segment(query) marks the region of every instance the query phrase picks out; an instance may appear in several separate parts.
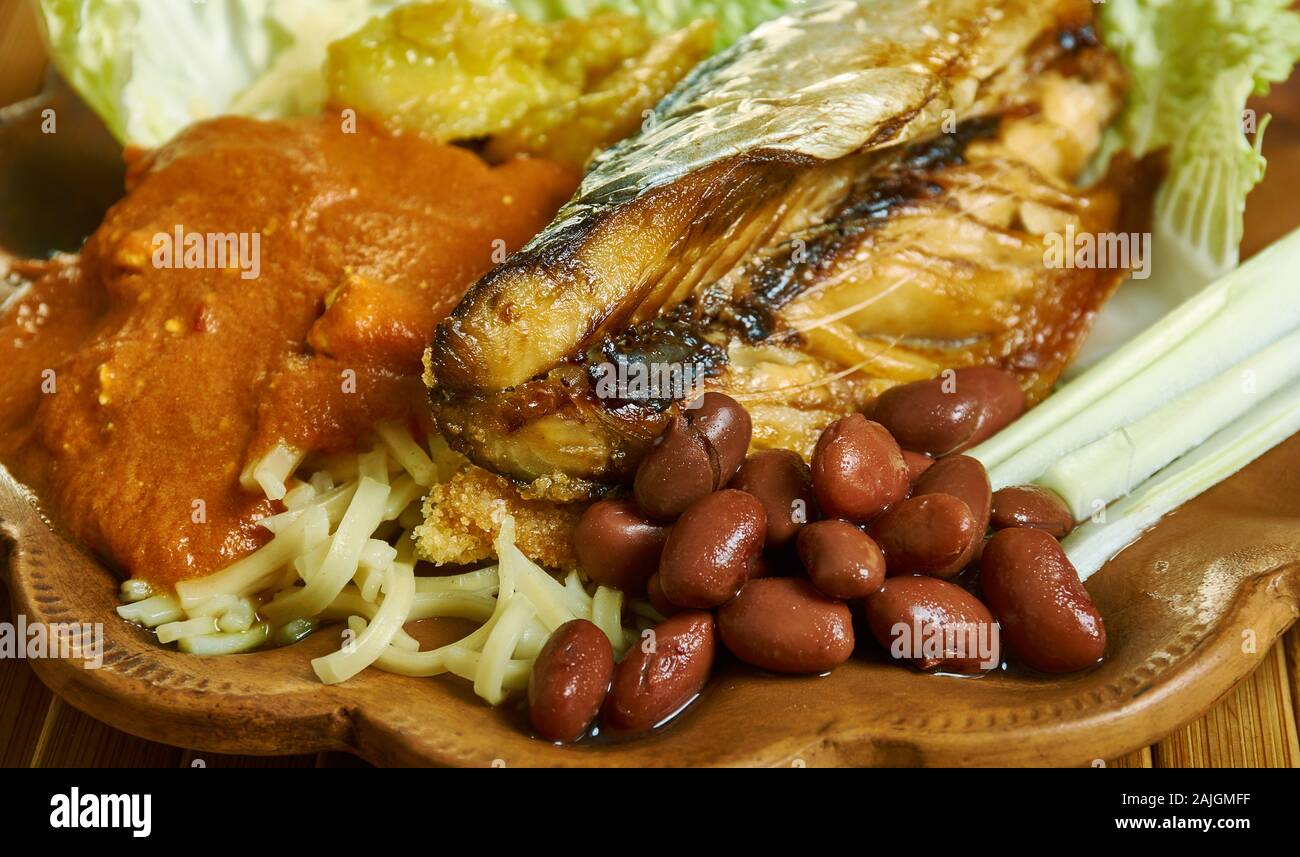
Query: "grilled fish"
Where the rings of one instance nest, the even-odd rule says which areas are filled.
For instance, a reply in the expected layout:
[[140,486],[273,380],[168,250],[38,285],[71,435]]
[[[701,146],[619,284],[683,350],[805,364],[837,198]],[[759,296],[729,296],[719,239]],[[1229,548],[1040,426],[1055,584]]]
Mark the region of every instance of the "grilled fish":
[[685,366],[691,390],[719,389],[746,403],[754,420],[754,447],[787,447],[808,454],[821,428],[897,383],[931,377],[945,368],[994,362],[1019,374],[1031,401],[1044,395],[1074,353],[1092,318],[1125,273],[1111,268],[1051,268],[1044,264],[1044,235],[1110,232],[1142,206],[1119,192],[1115,177],[1084,189],[1074,185],[1123,98],[1123,74],[1092,33],[1090,0],[832,0],[774,19],[696,69],[659,105],[643,132],[596,158],[576,195],[532,242],[474,285],[436,333],[426,357],[426,379],[440,430],[472,461],[524,485],[524,495],[566,502],[589,498],[627,479],[684,394],[687,385],[652,386],[636,395],[602,393],[602,372]]

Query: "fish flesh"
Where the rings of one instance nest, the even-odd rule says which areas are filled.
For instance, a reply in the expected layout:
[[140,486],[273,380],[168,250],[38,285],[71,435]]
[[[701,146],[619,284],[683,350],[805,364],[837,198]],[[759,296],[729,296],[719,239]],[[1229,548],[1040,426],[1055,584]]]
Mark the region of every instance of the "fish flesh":
[[[1046,265],[1044,236],[1108,233],[1143,209],[1114,174],[1086,189],[1074,185],[1123,101],[1123,73],[1092,32],[1090,0],[831,0],[772,20],[697,68],[660,104],[642,132],[596,157],[576,194],[542,233],[478,282],[437,329],[425,359],[435,419],[451,444],[477,464],[516,481],[527,496],[566,502],[590,498],[626,480],[684,395],[719,389],[745,403],[754,419],[754,447],[787,447],[807,454],[826,423],[863,406],[887,387],[965,365],[998,364],[1018,374],[1032,401],[1044,395],[1076,350],[1094,315],[1125,274],[1119,268]],[[610,372],[676,379],[673,383],[601,389]]]

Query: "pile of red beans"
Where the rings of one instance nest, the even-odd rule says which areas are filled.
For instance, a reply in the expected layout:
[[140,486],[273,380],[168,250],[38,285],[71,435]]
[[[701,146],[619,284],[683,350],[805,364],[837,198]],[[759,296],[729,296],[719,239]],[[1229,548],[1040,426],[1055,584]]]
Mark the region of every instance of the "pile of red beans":
[[[1012,375],[982,366],[892,388],[877,399],[869,415],[851,414],[825,428],[808,463],[790,450],[765,450],[746,456],[751,440],[751,418],[741,405],[725,395],[710,392],[675,416],[638,468],[631,498],[599,500],[584,513],[574,537],[580,567],[595,582],[646,598],[664,618],[616,665],[607,637],[592,622],[574,620],[556,630],[536,660],[529,687],[530,720],[538,735],[553,741],[576,741],[599,716],[602,733],[622,736],[644,733],[673,716],[700,693],[713,667],[719,643],[739,660],[777,674],[822,674],[847,660],[855,650],[854,614],[891,656],[923,670],[973,674],[1001,664],[1001,643],[1024,665],[1053,674],[1084,669],[1102,658],[1106,637],[1100,617],[1058,542],[1074,524],[1061,498],[1035,485],[992,491],[983,465],[962,453],[1014,420],[1024,411],[1024,395]],[[994,652],[951,645],[974,627],[986,631]],[[918,628],[937,634],[938,647],[895,645]]]

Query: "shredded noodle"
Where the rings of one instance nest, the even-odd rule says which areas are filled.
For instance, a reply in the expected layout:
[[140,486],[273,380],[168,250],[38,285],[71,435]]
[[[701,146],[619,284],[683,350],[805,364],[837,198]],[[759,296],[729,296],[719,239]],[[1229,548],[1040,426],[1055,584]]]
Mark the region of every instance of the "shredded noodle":
[[[553,630],[577,617],[590,620],[607,635],[619,657],[638,639],[638,628],[623,626],[623,593],[602,586],[591,589],[574,570],[562,582],[531,561],[515,545],[515,520],[503,511],[494,545],[498,564],[446,576],[419,576],[412,529],[422,522],[421,503],[430,486],[450,480],[464,462],[439,435],[431,438],[426,451],[402,423],[377,425],[375,446],[361,454],[306,455],[281,443],[246,469],[240,480],[282,504],[284,510],[259,522],[273,537],[257,551],[211,575],[177,584],[175,593],[157,593],[145,580],[124,581],[118,613],[127,620],[155,629],[160,643],[176,643],[181,650],[200,655],[232,654],[296,642],[325,622],[346,622],[349,632],[341,649],[311,661],[319,680],[331,684],[348,680],[368,667],[411,676],[456,675],[472,683],[476,694],[495,706],[527,686],[533,663]],[[477,628],[461,640],[425,651],[404,627],[410,621],[450,617],[479,623]],[[628,615],[646,610],[638,601]]]

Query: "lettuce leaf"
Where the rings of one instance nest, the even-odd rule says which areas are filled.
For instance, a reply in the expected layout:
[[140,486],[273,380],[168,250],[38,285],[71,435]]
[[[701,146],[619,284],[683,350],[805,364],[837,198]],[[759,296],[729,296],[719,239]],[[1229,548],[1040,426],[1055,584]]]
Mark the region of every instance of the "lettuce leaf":
[[1129,70],[1130,88],[1125,110],[1108,132],[1092,174],[1099,174],[1113,154],[1123,150],[1138,156],[1167,149],[1168,174],[1156,197],[1153,222],[1151,278],[1122,288],[1103,312],[1072,372],[1082,369],[1238,264],[1247,193],[1263,178],[1266,162],[1260,151],[1268,119],[1246,113],[1248,96],[1266,92],[1270,84],[1286,79],[1300,55],[1300,16],[1289,9],[1290,0],[1109,0],[1100,7],[1100,30],[1105,44]]
[[393,0],[206,0],[200,3],[147,0],[38,0],[36,5],[52,59],[62,74],[123,144],[145,147],[159,146],[190,122],[228,112],[264,117],[305,114],[318,110],[326,90],[319,70],[327,43],[359,27],[370,17],[393,7]]
[[600,9],[641,15],[654,32],[663,33],[680,28],[699,18],[710,18],[718,24],[719,30],[714,49],[722,49],[759,24],[811,0],[478,0],[488,5],[509,9],[539,21],[547,21],[570,17],[585,17]]
[[[368,20],[410,0],[144,0],[35,0],[51,55],[61,73],[124,144],[148,148],[161,145],[190,123],[226,112],[265,118],[310,114],[319,111],[327,92],[320,70],[329,43],[354,32]],[[760,23],[805,0],[476,0],[483,4],[512,10],[540,21],[587,15],[599,8],[643,15],[655,32],[668,32],[701,17],[713,17],[720,23],[719,48]]]

